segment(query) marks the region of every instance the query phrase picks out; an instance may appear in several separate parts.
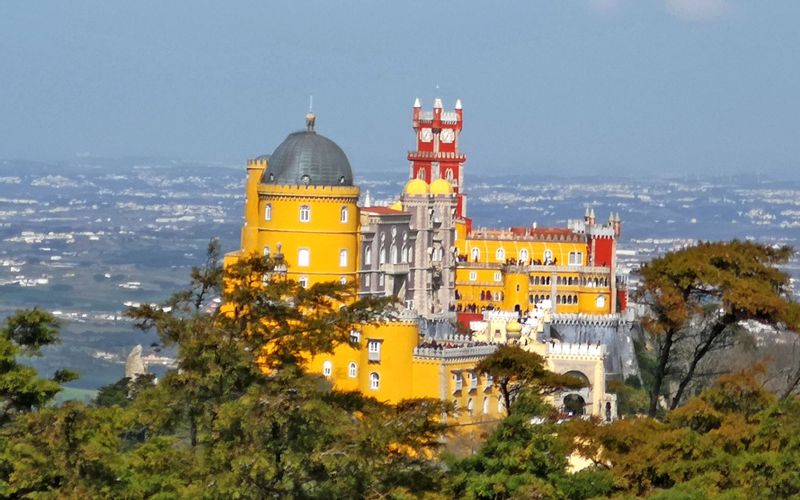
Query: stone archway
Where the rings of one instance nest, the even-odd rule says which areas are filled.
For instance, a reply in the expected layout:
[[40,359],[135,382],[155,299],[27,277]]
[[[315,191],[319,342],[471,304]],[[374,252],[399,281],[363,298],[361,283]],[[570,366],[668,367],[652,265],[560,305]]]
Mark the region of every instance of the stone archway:
[[581,416],[585,414],[586,408],[586,403],[584,398],[580,395],[576,393],[570,393],[563,397],[563,407],[565,413],[571,416]]

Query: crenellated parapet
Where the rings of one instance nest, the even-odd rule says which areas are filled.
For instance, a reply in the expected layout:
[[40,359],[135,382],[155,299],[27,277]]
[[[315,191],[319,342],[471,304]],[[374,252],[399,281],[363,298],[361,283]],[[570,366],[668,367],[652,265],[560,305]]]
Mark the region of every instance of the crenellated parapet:
[[497,350],[498,346],[494,344],[487,345],[460,347],[416,347],[413,352],[413,357],[418,358],[449,360],[462,360],[481,359],[493,353]]
[[601,327],[616,327],[625,322],[622,316],[618,313],[601,315],[583,314],[584,313],[574,314],[552,314],[551,323],[556,326],[563,325],[578,326]]
[[546,352],[548,356],[556,356],[563,359],[564,356],[576,357],[580,357],[584,359],[603,359],[607,353],[607,347],[602,344],[576,343],[566,343],[556,342],[547,344]]

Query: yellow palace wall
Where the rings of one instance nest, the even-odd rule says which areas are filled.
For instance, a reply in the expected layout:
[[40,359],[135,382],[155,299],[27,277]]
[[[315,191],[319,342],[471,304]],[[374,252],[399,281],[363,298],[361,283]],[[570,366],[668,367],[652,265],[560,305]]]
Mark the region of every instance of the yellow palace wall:
[[[251,160],[248,164],[245,209],[245,223],[242,233],[243,253],[277,253],[279,244],[288,268],[288,276],[298,281],[303,276],[309,285],[319,282],[347,280],[354,281],[358,267],[358,231],[359,217],[357,203],[360,190],[355,186],[274,185],[259,183],[268,164],[268,160]],[[300,249],[308,251],[308,264],[301,266],[299,260]],[[301,210],[303,206],[307,207],[307,220],[301,220]],[[346,258],[341,258],[341,251],[346,252]]]
[[[417,322],[394,321],[359,327],[360,347],[356,348],[346,345],[339,345],[333,352],[316,356],[309,361],[307,368],[309,372],[326,376],[338,390],[358,391],[384,402],[395,403],[410,398],[431,398],[453,403],[458,409],[455,421],[461,424],[475,423],[496,420],[505,415],[495,388],[489,383],[484,375],[479,375],[479,384],[472,389],[469,374],[482,358],[477,356],[467,358],[445,359],[432,357],[414,356],[414,348],[418,345],[419,335]],[[369,340],[380,342],[380,361],[369,361]],[[377,388],[372,387],[371,373],[378,374],[379,384]],[[356,363],[356,376],[351,376],[350,363]],[[460,376],[462,388],[457,390],[457,380]],[[325,372],[326,362],[330,363],[330,373]],[[470,398],[473,406],[472,414],[468,410]],[[488,402],[484,408],[484,397]]]

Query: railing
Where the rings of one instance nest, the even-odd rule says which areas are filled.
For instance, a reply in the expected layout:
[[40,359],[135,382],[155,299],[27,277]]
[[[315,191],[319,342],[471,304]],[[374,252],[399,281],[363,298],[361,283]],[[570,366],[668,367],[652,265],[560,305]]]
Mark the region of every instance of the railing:
[[572,343],[556,343],[554,344],[549,344],[547,348],[547,353],[550,354],[573,355],[581,355],[604,356],[607,351],[605,345],[601,344],[592,345],[582,343],[578,344]]
[[497,350],[497,345],[485,345],[483,346],[461,347],[456,348],[428,347],[418,347],[414,349],[413,355],[416,357],[442,359],[450,359],[468,357],[484,357],[489,355]]

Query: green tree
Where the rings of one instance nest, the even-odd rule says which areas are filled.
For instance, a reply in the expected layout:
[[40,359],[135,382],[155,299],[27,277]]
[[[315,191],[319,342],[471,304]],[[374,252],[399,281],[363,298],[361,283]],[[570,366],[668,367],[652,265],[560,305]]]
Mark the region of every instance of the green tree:
[[16,415],[42,407],[51,401],[60,390],[63,383],[74,379],[78,376],[69,370],[59,370],[49,379],[40,378],[35,368],[19,363],[18,358],[22,356],[40,356],[42,347],[58,342],[59,338],[58,333],[59,323],[50,312],[36,308],[24,310],[19,310],[6,319],[0,331],[0,425],[8,423]]
[[[787,261],[794,251],[789,247],[776,248],[755,243],[734,240],[730,242],[705,243],[665,255],[648,263],[641,270],[643,280],[640,290],[641,299],[649,308],[643,323],[656,349],[656,359],[650,396],[649,415],[656,415],[664,383],[669,377],[674,377],[678,388],[668,404],[672,410],[679,405],[687,388],[694,378],[699,364],[710,351],[719,347],[728,337],[735,325],[743,320],[752,319],[769,324],[784,323],[794,330],[800,323],[800,307],[789,298],[789,276],[775,267]],[[691,342],[687,359],[680,359],[675,355],[678,344]]]
[[524,350],[517,346],[511,345],[502,345],[493,353],[485,358],[477,365],[476,370],[488,374],[493,378],[493,382],[500,392],[508,415],[512,415],[512,404],[524,393],[529,391],[536,395],[548,394],[563,389],[576,389],[585,386],[581,380],[571,376],[553,373],[545,368],[545,359],[538,354]]

